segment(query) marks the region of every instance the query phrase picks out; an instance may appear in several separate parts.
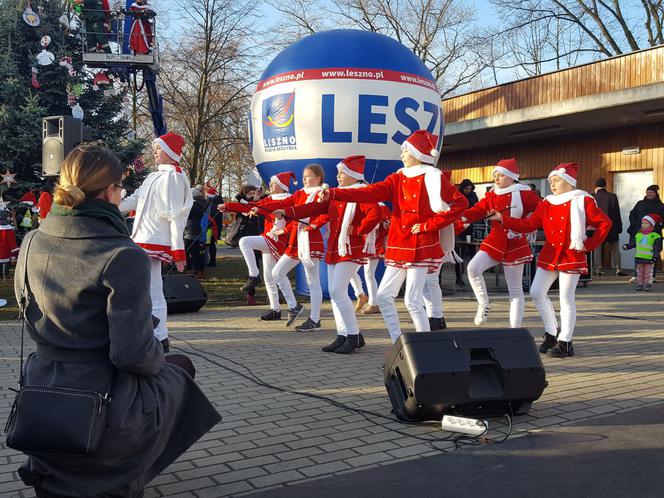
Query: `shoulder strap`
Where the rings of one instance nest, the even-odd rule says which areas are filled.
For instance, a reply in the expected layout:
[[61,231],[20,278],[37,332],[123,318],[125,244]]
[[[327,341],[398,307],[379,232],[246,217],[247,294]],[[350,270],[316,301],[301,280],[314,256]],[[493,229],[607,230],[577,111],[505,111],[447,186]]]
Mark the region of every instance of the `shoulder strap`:
[[31,235],[26,248],[24,262],[23,279],[21,293],[18,305],[19,311],[19,319],[21,322],[21,341],[20,356],[19,389],[23,384],[23,377],[24,373],[23,370],[24,348],[24,333],[26,317],[25,315],[28,301],[29,294],[28,271],[27,273],[29,252],[30,246],[37,233],[35,230],[35,233]]

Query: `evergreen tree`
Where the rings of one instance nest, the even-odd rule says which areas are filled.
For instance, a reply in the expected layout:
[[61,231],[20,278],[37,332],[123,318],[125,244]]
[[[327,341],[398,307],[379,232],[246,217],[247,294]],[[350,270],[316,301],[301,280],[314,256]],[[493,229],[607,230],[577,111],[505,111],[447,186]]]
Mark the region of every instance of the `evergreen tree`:
[[[34,28],[23,20],[23,12],[28,4],[28,0],[0,0],[0,171],[7,169],[16,174],[17,183],[8,189],[2,185],[4,201],[15,201],[29,189],[35,190],[37,195],[41,183],[42,117],[72,114],[71,95],[76,95],[78,103],[84,111],[83,125],[91,128],[91,139],[104,141],[129,168],[146,146],[142,140],[129,138],[131,129],[128,117],[123,111],[122,101],[126,91],[111,92],[112,85],[93,87],[93,77],[100,70],[83,67],[81,37],[79,30],[66,28],[58,19],[69,10],[69,3],[62,0],[34,0],[31,7],[40,16],[40,24]],[[44,48],[39,42],[45,35],[52,39],[45,49],[56,57],[50,65],[39,65],[35,58]],[[36,68],[36,85],[32,84],[33,68]],[[66,67],[70,56],[72,70]]]

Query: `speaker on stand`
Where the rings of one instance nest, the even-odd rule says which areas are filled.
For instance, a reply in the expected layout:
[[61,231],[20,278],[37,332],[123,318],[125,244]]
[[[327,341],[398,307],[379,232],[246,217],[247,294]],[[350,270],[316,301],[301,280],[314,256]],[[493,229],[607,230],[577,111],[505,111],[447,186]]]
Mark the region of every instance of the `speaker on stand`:
[[52,116],[43,118],[42,123],[43,127],[42,140],[42,176],[55,176],[59,175],[63,160],[71,150],[84,141],[90,140],[91,136],[91,130],[88,126],[83,126],[81,120],[70,116]]
[[473,417],[525,414],[529,411],[531,404],[539,398],[547,385],[545,372],[534,340],[526,328],[516,329],[461,329],[442,332],[403,333],[394,345],[385,365],[384,376],[385,385],[396,416],[400,419],[411,422],[440,419],[447,413]]

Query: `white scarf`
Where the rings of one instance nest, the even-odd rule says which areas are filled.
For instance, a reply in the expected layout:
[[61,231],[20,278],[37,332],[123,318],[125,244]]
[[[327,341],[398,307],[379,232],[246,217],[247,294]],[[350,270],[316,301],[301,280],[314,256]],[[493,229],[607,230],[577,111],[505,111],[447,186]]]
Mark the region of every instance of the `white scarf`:
[[378,224],[366,235],[365,240],[365,244],[363,248],[363,252],[368,255],[376,255],[376,240],[378,232],[380,228],[383,223],[382,212],[382,206],[384,206],[384,203],[380,202],[378,203],[381,214],[381,218]]
[[[406,168],[402,168],[398,171],[408,178],[412,178],[420,175],[424,175],[424,181],[428,196],[430,207],[434,213],[438,213],[448,211],[451,207],[441,198],[442,171],[432,166],[423,164]],[[439,232],[440,243],[444,253],[442,262],[462,262],[461,258],[455,253],[454,248],[455,241],[454,234],[454,224],[452,223],[442,228]]]
[[[309,239],[309,231],[301,229],[303,227],[298,227],[297,237],[298,249],[298,258],[302,261],[307,262],[311,261],[311,257]],[[314,187],[303,187],[302,189],[307,195],[305,205],[314,201],[318,193],[322,190],[322,186],[318,186]],[[305,223],[309,223],[310,217],[299,219]]]
[[569,249],[577,250],[579,251],[584,249],[584,243],[587,238],[586,233],[585,197],[591,195],[586,192],[579,189],[575,189],[558,195],[550,195],[545,198],[545,201],[553,205],[561,205],[571,200],[570,207],[570,223],[571,227],[570,234],[570,242]]
[[[281,230],[285,228],[286,222],[286,218],[278,219],[275,218],[273,225],[270,231],[266,235],[273,240],[277,242],[279,235],[273,233]],[[275,194],[270,195],[270,198],[276,200],[282,200],[290,196],[290,193],[281,193]]]
[[[344,257],[352,253],[352,249],[350,246],[349,230],[356,211],[356,203],[352,202],[347,202],[345,208],[343,218],[338,240],[338,252],[339,256]],[[362,188],[367,185],[363,183],[359,182],[354,184],[343,187],[338,187],[343,189],[348,188]]]
[[[492,190],[495,194],[500,195],[511,194],[510,207],[510,217],[515,218],[521,218],[523,214],[523,205],[520,191],[531,190],[528,186],[518,183],[514,183],[508,187],[502,188],[494,187]],[[508,239],[517,239],[522,237],[521,233],[514,232],[513,230],[508,230],[507,235]]]

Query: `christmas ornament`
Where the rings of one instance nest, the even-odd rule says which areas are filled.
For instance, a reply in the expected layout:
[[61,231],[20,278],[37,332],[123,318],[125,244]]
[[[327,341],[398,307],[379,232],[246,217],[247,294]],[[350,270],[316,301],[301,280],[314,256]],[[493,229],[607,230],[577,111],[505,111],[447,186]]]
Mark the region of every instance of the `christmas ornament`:
[[65,56],[59,60],[59,66],[66,68],[68,70],[68,74],[73,77],[77,74],[75,69],[72,64],[72,57],[70,56]]
[[40,84],[37,79],[38,70],[37,67],[32,67],[31,70],[32,73],[31,78],[31,84],[33,88],[39,89],[40,88]]
[[83,92],[83,85],[79,83],[80,84],[75,84],[71,86],[71,93],[77,97],[79,97]]
[[70,5],[72,10],[78,15],[80,15],[82,10],[83,4],[83,0],[67,0]]
[[47,35],[46,35],[41,38],[40,43],[44,48],[48,46],[51,42],[51,37]]
[[45,65],[44,66],[52,64],[55,60],[55,58],[54,54],[50,52],[45,49],[42,49],[42,50],[36,57],[37,62],[41,65]]
[[143,159],[139,156],[134,160],[133,164],[133,168],[136,173],[139,174],[143,172],[145,168],[145,165]]
[[30,3],[29,2],[24,11],[22,16],[24,21],[30,26],[35,27],[40,25],[40,19],[38,15],[32,10]]
[[58,19],[60,24],[66,29],[73,31],[78,30],[81,24],[80,18],[76,14],[72,13],[65,13]]
[[77,104],[71,108],[71,115],[77,119],[80,119],[82,122],[85,115],[85,114],[82,107],[78,104]]
[[0,174],[1,179],[0,181],[0,185],[6,183],[9,189],[12,183],[16,183],[15,177],[17,173],[11,173],[7,168],[6,171],[2,174]]
[[112,82],[111,81],[107,75],[103,72],[99,72],[94,76],[93,81],[93,89],[95,90],[99,90],[100,85],[108,85]]

